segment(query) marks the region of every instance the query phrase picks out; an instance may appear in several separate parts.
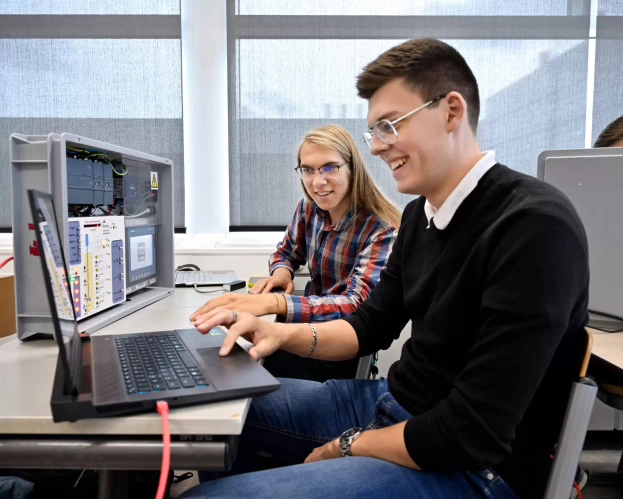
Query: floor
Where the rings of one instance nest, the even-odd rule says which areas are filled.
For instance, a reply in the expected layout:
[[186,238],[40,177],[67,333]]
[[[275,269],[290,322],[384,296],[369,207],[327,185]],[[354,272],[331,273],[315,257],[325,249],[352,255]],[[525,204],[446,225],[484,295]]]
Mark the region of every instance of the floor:
[[604,485],[596,484],[591,482],[591,473],[615,473],[622,454],[621,451],[611,450],[592,450],[590,451],[584,451],[580,461],[580,465],[589,475],[587,484],[582,491],[583,499],[619,499],[623,498],[623,487],[618,487],[614,485]]
[[[583,499],[623,499],[623,488],[612,485],[603,485],[591,483],[591,473],[614,473],[621,458],[621,451],[587,451],[583,452],[580,464],[584,470],[588,472],[589,476],[587,484],[582,491]],[[197,472],[193,470],[194,476],[178,484],[173,485],[170,496],[172,498],[177,498],[185,491],[198,484]],[[180,475],[187,471],[176,471],[174,475]]]
[[[182,493],[191,488],[195,486],[199,483],[196,471],[190,471],[193,473],[193,477],[190,478],[172,486],[169,497],[172,498],[178,498]],[[176,471],[173,473],[177,476],[187,472],[188,470],[182,471]]]

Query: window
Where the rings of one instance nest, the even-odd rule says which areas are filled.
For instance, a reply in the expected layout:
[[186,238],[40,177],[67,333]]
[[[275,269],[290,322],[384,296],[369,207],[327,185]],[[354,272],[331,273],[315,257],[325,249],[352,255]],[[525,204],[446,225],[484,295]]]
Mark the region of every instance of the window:
[[0,162],[0,228],[11,228],[8,136],[15,132],[33,135],[68,132],[135,149],[170,159],[174,162],[175,190],[175,227],[184,227],[184,157],[183,153],[180,0],[137,0],[130,2],[116,0],[27,0],[10,0],[0,5],[0,58],[3,62],[0,71]]
[[[384,7],[383,16],[378,18],[378,2],[331,0],[228,0],[230,183],[230,223],[232,231],[241,227],[286,226],[303,191],[293,170],[297,145],[308,129],[330,122],[346,127],[358,141],[374,179],[390,197],[403,207],[412,197],[397,194],[389,169],[381,160],[370,155],[360,135],[366,125],[367,103],[356,96],[355,81],[363,66],[385,50],[415,36],[440,38],[455,47],[463,54],[479,81],[482,108],[478,135],[482,149],[496,148],[498,161],[520,171],[536,176],[538,154],[545,149],[584,148],[586,132],[589,56],[590,0],[557,0],[545,3],[534,0],[507,3],[493,0],[444,0],[415,2],[396,0]],[[619,64],[611,66],[612,78],[619,78],[620,52],[615,54]],[[260,192],[263,202],[255,202]]]
[[597,18],[595,65],[594,98],[592,138],[592,144],[604,128],[615,119],[623,115],[623,73],[621,69],[623,65],[623,49],[622,45],[623,37],[623,3],[618,0],[599,0],[599,14]]

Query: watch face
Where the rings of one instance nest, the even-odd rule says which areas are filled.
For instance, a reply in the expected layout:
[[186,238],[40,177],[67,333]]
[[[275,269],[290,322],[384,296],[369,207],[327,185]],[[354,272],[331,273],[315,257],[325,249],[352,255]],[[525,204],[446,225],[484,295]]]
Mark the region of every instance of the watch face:
[[340,437],[339,441],[340,445],[341,452],[343,456],[348,456],[352,455],[350,451],[350,447],[354,439],[354,437],[363,431],[363,428],[356,427],[345,431]]
[[340,438],[346,439],[351,437],[355,435],[357,433],[361,431],[362,431],[362,429],[358,427],[356,427],[345,431],[341,436]]

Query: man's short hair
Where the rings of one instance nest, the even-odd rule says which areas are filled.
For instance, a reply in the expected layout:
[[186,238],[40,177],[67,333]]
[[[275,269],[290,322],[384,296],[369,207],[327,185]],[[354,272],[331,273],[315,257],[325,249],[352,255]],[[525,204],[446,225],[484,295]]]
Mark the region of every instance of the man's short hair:
[[600,134],[595,142],[594,147],[610,147],[617,142],[623,138],[623,115],[609,124]]
[[411,40],[388,50],[366,66],[357,79],[357,89],[360,97],[369,100],[377,90],[394,79],[404,79],[405,83],[418,92],[426,103],[439,95],[455,91],[460,93],[467,102],[469,125],[476,133],[480,109],[479,91],[477,81],[465,60],[458,51],[451,46],[437,39],[426,38]]

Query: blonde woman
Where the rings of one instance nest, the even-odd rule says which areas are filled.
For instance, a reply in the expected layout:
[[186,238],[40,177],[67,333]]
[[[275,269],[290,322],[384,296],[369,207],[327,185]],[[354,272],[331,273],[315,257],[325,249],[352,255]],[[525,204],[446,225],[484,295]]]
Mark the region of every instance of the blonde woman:
[[[210,301],[190,317],[199,324],[214,310],[219,307],[257,315],[278,314],[284,322],[322,322],[343,318],[353,313],[368,296],[377,283],[391,249],[400,219],[400,212],[381,192],[373,182],[352,136],[344,129],[335,125],[327,125],[311,131],[305,136],[298,150],[298,164],[295,170],[300,177],[304,193],[286,233],[269,262],[270,277],[258,282],[249,295],[229,294]],[[281,351],[266,359],[265,366],[276,376],[301,378],[319,381],[354,377],[358,359],[344,362],[329,362],[303,358]],[[294,296],[293,274],[306,263],[311,275],[303,296]],[[285,289],[285,295],[268,293],[275,288]]]

